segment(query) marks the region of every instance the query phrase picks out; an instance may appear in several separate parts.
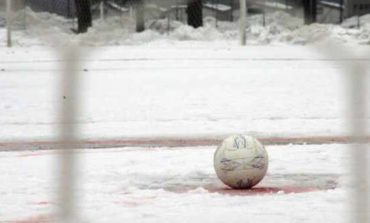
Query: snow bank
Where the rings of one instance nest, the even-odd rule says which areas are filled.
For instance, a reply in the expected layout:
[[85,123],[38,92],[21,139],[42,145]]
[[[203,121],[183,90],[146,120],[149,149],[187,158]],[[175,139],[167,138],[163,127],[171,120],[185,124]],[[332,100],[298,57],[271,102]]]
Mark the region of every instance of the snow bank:
[[[85,45],[95,46],[118,45],[131,45],[144,44],[159,41],[164,41],[168,42],[177,41],[237,41],[239,34],[238,22],[217,22],[217,28],[215,18],[208,17],[204,19],[205,26],[198,29],[194,29],[178,21],[163,19],[146,21],[147,30],[142,33],[135,33],[134,19],[128,15],[114,16],[109,17],[104,20],[94,20],[94,24],[88,33],[76,36],[70,29],[75,26],[74,21],[48,13],[36,13],[27,9],[17,14],[16,25],[26,27],[25,32],[19,32],[15,34],[19,45],[32,45],[36,43],[29,38],[39,41],[38,44],[54,45],[55,44],[63,44],[69,41],[78,41]],[[320,24],[304,25],[302,19],[294,17],[284,12],[274,12],[263,17],[263,15],[256,15],[248,17],[248,24],[247,28],[249,44],[297,44],[301,45],[312,44],[333,39],[344,43],[359,44],[370,44],[370,15],[366,15],[359,18],[351,18],[345,21],[342,25]],[[2,34],[0,40],[5,37]]]

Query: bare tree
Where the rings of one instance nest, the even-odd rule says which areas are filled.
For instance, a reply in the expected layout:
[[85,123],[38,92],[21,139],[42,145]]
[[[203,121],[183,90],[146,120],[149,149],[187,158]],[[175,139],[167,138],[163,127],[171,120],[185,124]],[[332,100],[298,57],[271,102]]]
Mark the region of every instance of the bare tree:
[[76,10],[77,17],[78,21],[78,28],[76,31],[76,33],[83,33],[87,32],[88,28],[92,26],[92,18],[90,6],[90,0],[75,0]]
[[202,0],[189,0],[187,6],[187,11],[186,9],[188,20],[187,18],[188,25],[192,26],[195,28],[197,28],[203,26],[203,21],[202,4]]
[[144,0],[136,0],[136,30],[137,32],[141,32],[145,30],[144,12]]
[[303,0],[303,2],[304,18],[305,24],[311,24],[316,22],[317,8],[317,0]]

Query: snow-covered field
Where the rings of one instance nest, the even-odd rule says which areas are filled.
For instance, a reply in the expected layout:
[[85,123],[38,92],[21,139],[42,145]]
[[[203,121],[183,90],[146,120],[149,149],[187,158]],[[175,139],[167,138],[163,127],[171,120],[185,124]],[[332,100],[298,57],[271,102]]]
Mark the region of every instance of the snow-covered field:
[[[65,60],[60,53],[68,42],[80,42],[85,53],[80,59],[81,84],[78,88],[81,97],[77,120],[81,138],[90,139],[140,137],[179,137],[224,136],[236,133],[250,134],[256,136],[327,136],[348,135],[348,86],[350,73],[344,71],[353,62],[367,69],[370,59],[369,16],[361,17],[361,29],[352,28],[356,21],[348,20],[341,26],[321,25],[301,26],[299,21],[279,12],[268,17],[268,27],[259,26],[260,17],[252,17],[248,31],[249,47],[238,47],[237,24],[220,23],[218,30],[211,26],[212,20],[208,18],[205,29],[194,30],[177,22],[171,23],[171,32],[166,34],[163,20],[152,24],[149,30],[141,34],[133,33],[114,18],[108,18],[107,22],[98,21],[89,33],[76,37],[69,32],[70,22],[46,13],[39,14],[27,12],[27,31],[14,31],[14,48],[0,47],[0,142],[47,140],[56,138],[60,126],[59,109],[64,100],[70,100],[69,96],[60,92],[62,71]],[[267,148],[270,156],[269,173],[259,187],[276,189],[275,193],[250,194],[228,190],[217,180],[212,165],[212,158],[215,147],[171,148],[124,148],[97,150],[78,150],[78,197],[81,222],[317,222],[346,222],[351,213],[349,206],[351,184],[348,180],[350,162],[349,145],[303,145],[271,146]],[[58,151],[16,151],[0,152],[0,222],[37,218],[50,220],[56,206],[55,198],[58,163]],[[328,51],[328,43],[345,43],[346,51],[339,50],[342,46],[336,45],[336,52]],[[320,189],[297,194],[283,188]],[[0,28],[0,45],[5,45],[5,30]],[[366,81],[370,82],[369,74]]]
[[[170,32],[166,33],[167,23],[161,20],[148,22],[148,30],[139,34],[132,33],[133,23],[129,17],[109,17],[105,20],[94,20],[94,26],[87,34],[76,36],[70,30],[72,22],[48,13],[35,13],[27,9],[23,15],[20,11],[14,27],[22,27],[26,21],[26,30],[15,29],[13,39],[15,47],[11,49],[2,48],[0,52],[0,140],[27,139],[49,139],[55,137],[59,121],[57,115],[63,97],[59,91],[64,60],[60,55],[64,46],[71,42],[84,46],[83,50],[88,52],[81,58],[82,83],[79,87],[81,95],[81,107],[78,119],[83,137],[90,138],[153,136],[202,136],[225,135],[242,132],[262,136],[285,136],[348,135],[345,119],[347,114],[348,76],[344,71],[347,66],[355,62],[367,67],[370,59],[370,47],[365,42],[370,40],[370,20],[368,14],[360,18],[361,29],[356,29],[357,19],[348,19],[341,25],[320,25],[302,26],[302,20],[281,12],[268,14],[265,28],[260,24],[261,16],[249,17],[248,48],[238,47],[238,23],[220,22],[216,29],[211,18],[205,18],[205,27],[195,30],[178,22],[173,21]],[[339,43],[345,44],[347,51],[329,52],[325,43],[330,43],[338,49]],[[5,44],[5,29],[0,29],[0,43]]]
[[[343,72],[344,66],[356,61],[366,67],[370,57],[362,51],[370,50],[365,45],[354,49],[357,55],[321,55],[320,50],[307,47],[275,46],[254,46],[243,48],[236,46],[224,47],[210,44],[206,47],[194,46],[186,43],[169,47],[160,46],[134,47],[111,47],[101,48],[84,57],[81,62],[82,84],[78,87],[81,94],[80,112],[78,118],[83,137],[87,139],[148,136],[200,136],[225,135],[242,132],[260,136],[286,136],[347,135],[347,116],[348,74]],[[16,48],[4,49],[0,53],[0,122],[2,126],[0,136],[1,140],[28,139],[49,139],[55,137],[59,121],[58,117],[60,105],[64,99],[60,92],[63,61],[51,50],[39,47]]]
[[[256,194],[252,195],[233,193],[225,188],[216,177],[213,168],[212,160],[215,147],[176,148],[170,149],[162,148],[158,149],[132,148],[101,150],[82,150],[78,152],[79,173],[77,186],[78,196],[78,211],[82,219],[87,222],[234,222],[335,222],[342,223],[347,221],[351,213],[348,178],[350,159],[348,146],[338,145],[318,145],[316,146],[275,146],[267,147],[270,158],[270,164],[268,174],[258,187],[272,187],[297,186],[318,188],[323,190],[302,193],[278,192],[274,194]],[[58,156],[56,151],[26,152],[0,152],[0,197],[0,222],[8,220],[20,220],[40,216],[50,216],[56,207],[55,198]]]

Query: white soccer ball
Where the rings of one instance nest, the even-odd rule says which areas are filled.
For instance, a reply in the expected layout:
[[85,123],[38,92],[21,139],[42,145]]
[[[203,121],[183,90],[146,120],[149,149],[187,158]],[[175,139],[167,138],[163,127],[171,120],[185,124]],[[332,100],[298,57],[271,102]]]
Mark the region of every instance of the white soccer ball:
[[247,189],[252,187],[259,183],[262,180],[266,173],[268,168],[268,155],[263,145],[256,139],[250,136],[240,135],[234,135],[225,139],[217,149],[214,155],[214,168],[219,179],[225,184],[235,189]]

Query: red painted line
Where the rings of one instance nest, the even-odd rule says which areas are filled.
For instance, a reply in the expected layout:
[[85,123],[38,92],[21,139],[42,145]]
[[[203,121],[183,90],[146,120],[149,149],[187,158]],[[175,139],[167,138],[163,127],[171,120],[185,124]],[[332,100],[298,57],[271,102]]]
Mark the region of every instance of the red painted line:
[[[273,186],[257,186],[250,189],[234,189],[224,186],[211,185],[207,185],[202,187],[209,193],[217,193],[225,195],[234,196],[249,196],[266,195],[287,194],[304,193],[318,191],[322,191],[331,189],[335,189],[335,187],[328,187],[322,188],[312,185],[313,186],[295,185]],[[191,187],[178,187],[162,188],[166,191],[177,193],[187,193],[198,188],[198,187],[195,186]]]
[[[206,146],[212,146],[219,145],[225,137],[204,138],[198,137],[189,138],[185,137],[174,137],[170,138],[162,137],[151,138],[145,137],[147,138],[122,138],[108,139],[84,140],[77,142],[72,145],[75,148],[88,148],[92,149],[99,148],[135,147],[183,147]],[[361,143],[370,143],[370,135],[359,139],[355,139],[348,136],[307,136],[305,137],[263,137],[257,138],[265,145],[277,145],[300,144],[332,144],[336,143],[338,144]],[[64,148],[64,144],[57,141],[8,141],[4,142],[0,142],[0,151],[31,150],[43,150]]]
[[216,188],[206,189],[211,193],[218,193],[233,196],[253,196],[269,194],[281,194],[303,193],[323,190],[323,189],[312,187],[301,187],[295,186],[297,187],[291,187],[287,186],[285,187],[258,187],[246,190],[238,190],[226,188]]

